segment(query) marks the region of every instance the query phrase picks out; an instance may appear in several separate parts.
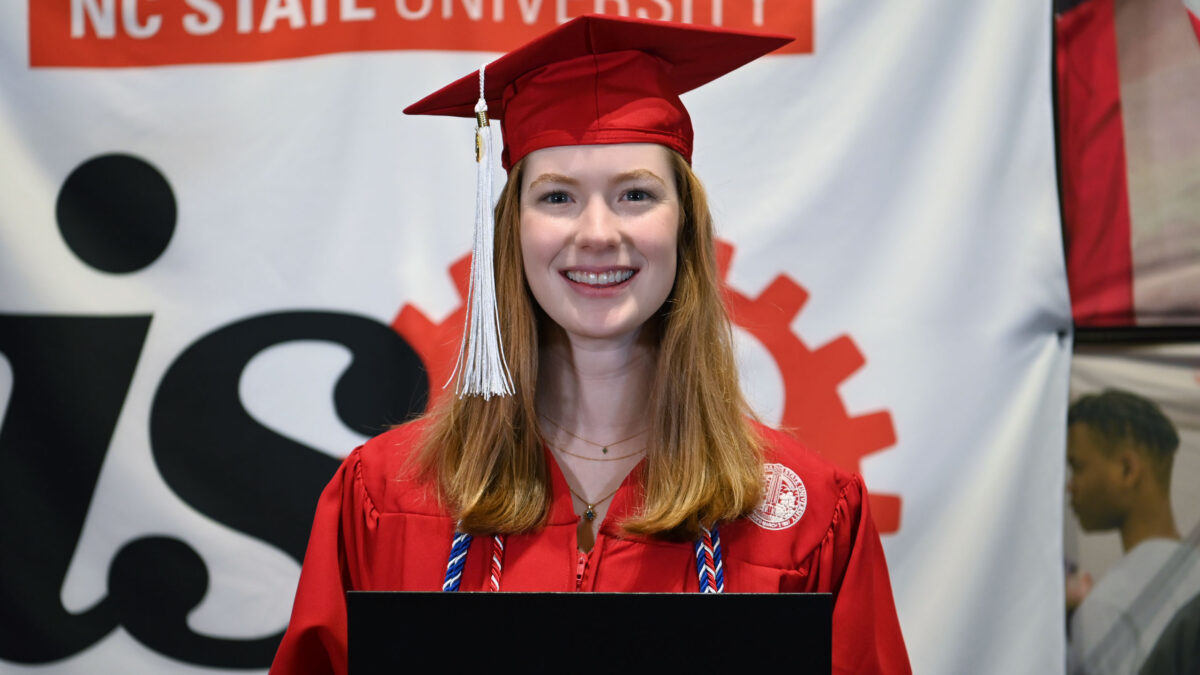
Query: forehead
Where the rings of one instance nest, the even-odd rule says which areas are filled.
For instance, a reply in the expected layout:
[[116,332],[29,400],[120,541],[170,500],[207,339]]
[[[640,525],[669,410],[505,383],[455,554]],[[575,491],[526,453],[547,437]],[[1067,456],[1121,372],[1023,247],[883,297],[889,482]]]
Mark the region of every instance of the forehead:
[[637,172],[648,171],[668,185],[674,185],[674,176],[669,150],[660,145],[647,143],[628,143],[624,144],[612,144],[550,147],[535,151],[526,156],[522,185],[526,187],[548,174],[580,181],[596,179],[608,180]]
[[1107,450],[1111,444],[1109,440],[1090,425],[1082,422],[1077,422],[1070,425],[1068,429],[1067,448],[1068,455],[1075,459],[1087,458],[1107,455]]

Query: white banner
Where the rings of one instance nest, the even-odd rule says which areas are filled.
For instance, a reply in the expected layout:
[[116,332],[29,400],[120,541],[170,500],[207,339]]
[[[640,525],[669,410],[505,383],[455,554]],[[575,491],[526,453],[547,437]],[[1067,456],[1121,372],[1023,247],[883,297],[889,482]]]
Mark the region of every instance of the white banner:
[[[321,55],[303,32],[402,20],[413,3],[190,2],[182,9],[155,2],[73,0],[54,11],[33,0],[0,6],[0,443],[0,668],[7,672],[218,672],[264,670],[288,616],[315,494],[342,456],[369,434],[422,409],[429,386],[421,366],[441,367],[434,333],[452,336],[461,297],[450,270],[469,250],[473,202],[472,121],[401,116],[402,107],[493,58],[495,54],[385,45]],[[799,429],[833,460],[864,473],[884,538],[899,614],[916,673],[1050,673],[1064,666],[1061,514],[1070,321],[1054,179],[1049,2],[925,0],[897,3],[830,1],[792,6],[780,17],[813,31],[800,52],[772,55],[684,97],[696,127],[695,169],[707,184],[724,248],[747,390],[767,422]],[[723,16],[784,33],[768,2],[672,0],[675,16],[713,23]],[[546,3],[538,22],[581,13],[575,0]],[[525,21],[532,5],[495,0],[507,22]],[[464,15],[473,2],[442,6],[485,28],[495,14]],[[101,58],[107,39],[122,50]],[[597,2],[615,13],[628,4]]]

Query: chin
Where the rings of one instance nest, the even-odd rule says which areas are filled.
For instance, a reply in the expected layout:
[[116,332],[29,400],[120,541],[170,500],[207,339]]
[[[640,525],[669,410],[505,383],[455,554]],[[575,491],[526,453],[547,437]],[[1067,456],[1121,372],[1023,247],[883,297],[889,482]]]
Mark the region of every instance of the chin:
[[1115,526],[1098,519],[1079,514],[1077,510],[1075,514],[1082,530],[1087,533],[1098,533],[1115,529]]
[[585,317],[570,317],[575,320],[559,322],[550,317],[566,335],[574,339],[623,341],[634,338],[640,332],[644,325],[645,321],[639,321],[637,317],[621,316],[610,316],[603,320],[579,321],[578,318],[587,318],[596,319],[596,316],[587,317],[585,312],[581,312]]
[[611,327],[598,328],[594,327],[577,327],[564,329],[568,336],[572,338],[588,340],[624,342],[634,340],[640,330],[640,326],[635,328],[621,327],[617,328]]

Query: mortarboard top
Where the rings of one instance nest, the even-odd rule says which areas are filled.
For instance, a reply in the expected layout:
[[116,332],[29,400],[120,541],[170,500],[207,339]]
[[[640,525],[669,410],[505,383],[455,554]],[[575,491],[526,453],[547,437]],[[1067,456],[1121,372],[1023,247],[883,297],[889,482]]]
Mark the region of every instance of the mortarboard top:
[[[792,41],[791,37],[639,19],[591,15],[574,19],[495,60],[483,69],[488,117],[503,120],[504,151],[501,162],[506,169],[534,150],[553,146],[640,142],[658,143],[677,151],[691,162],[692,126],[678,95],[702,85]],[[481,79],[477,70],[406,108],[404,113],[475,117]]]

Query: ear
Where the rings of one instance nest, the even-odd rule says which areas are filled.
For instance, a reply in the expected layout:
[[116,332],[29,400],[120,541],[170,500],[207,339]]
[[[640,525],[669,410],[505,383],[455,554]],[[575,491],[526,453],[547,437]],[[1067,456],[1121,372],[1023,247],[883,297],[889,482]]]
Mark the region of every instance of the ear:
[[1132,447],[1126,446],[1120,450],[1119,456],[1121,476],[1121,483],[1127,487],[1132,487],[1141,481],[1148,467],[1147,466],[1146,458],[1139,452]]

